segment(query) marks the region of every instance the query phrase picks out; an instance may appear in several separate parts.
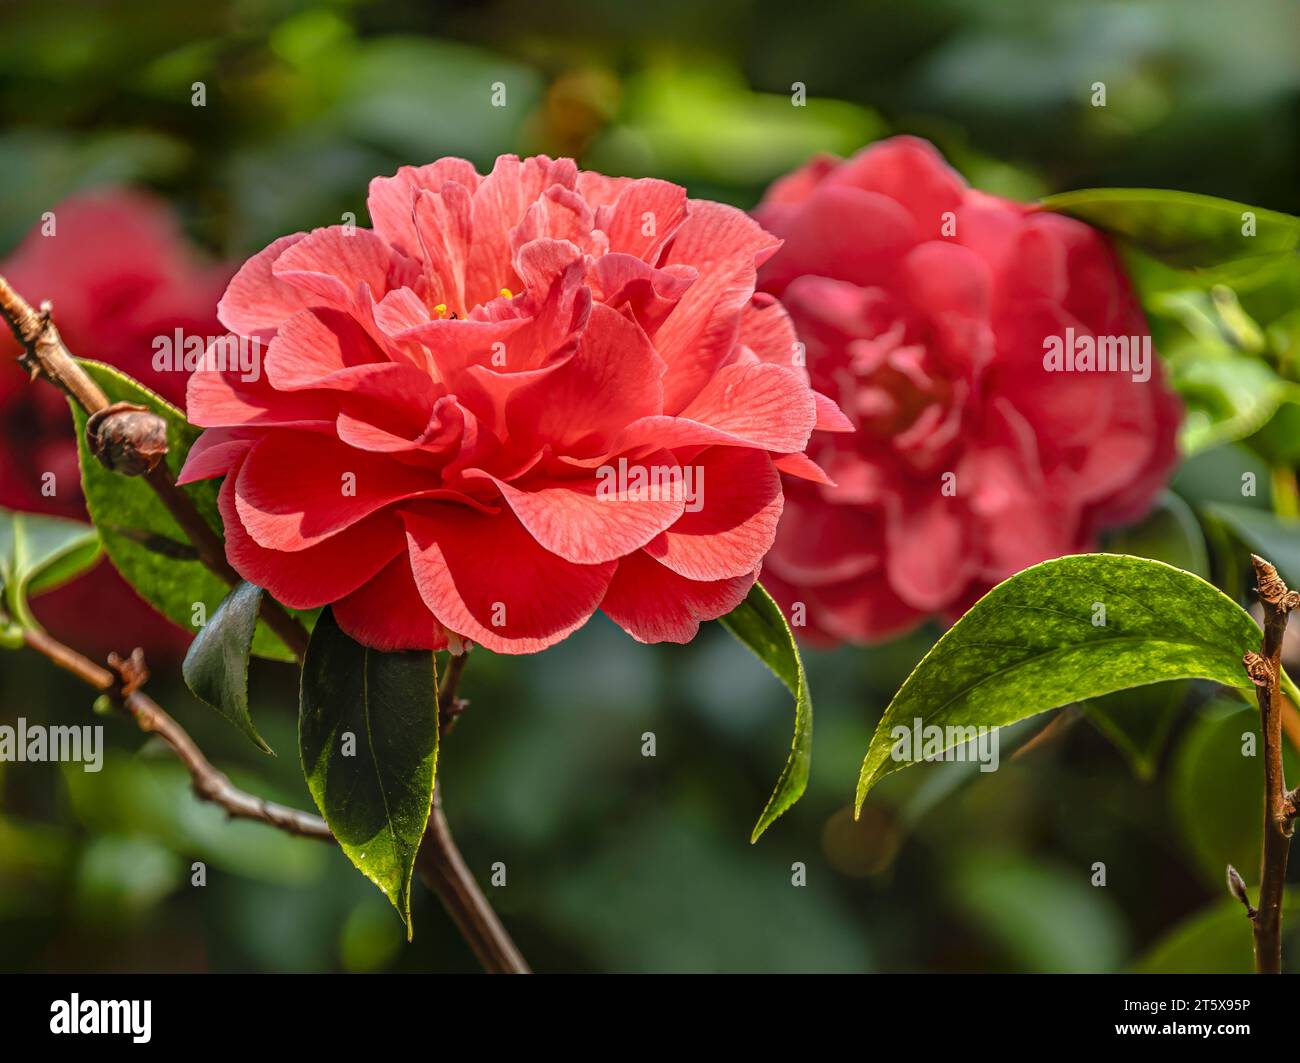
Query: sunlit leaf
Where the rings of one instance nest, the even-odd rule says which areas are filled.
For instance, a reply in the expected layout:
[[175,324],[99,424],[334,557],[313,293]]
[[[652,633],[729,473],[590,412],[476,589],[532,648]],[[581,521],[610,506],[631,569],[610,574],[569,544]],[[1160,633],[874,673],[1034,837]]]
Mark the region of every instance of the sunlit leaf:
[[788,624],[779,607],[761,585],[756,583],[743,603],[721,619],[721,623],[765,664],[790,691],[795,699],[795,724],[791,751],[777,784],[752,833],[751,841],[756,841],[770,825],[802,796],[807,784],[811,762],[812,732],[812,702],[803,665]]
[[958,728],[995,728],[1063,705],[1138,686],[1174,679],[1204,678],[1246,691],[1254,690],[1241,662],[1245,651],[1258,648],[1262,632],[1246,612],[1210,584],[1192,574],[1155,561],[1119,555],[1099,554],[1063,557],[1027,569],[994,588],[945,633],[906,680],[886,710],[869,745],[858,784],[856,808],[879,779],[916,761],[916,751],[895,741],[894,727],[944,727],[943,749],[959,744]]

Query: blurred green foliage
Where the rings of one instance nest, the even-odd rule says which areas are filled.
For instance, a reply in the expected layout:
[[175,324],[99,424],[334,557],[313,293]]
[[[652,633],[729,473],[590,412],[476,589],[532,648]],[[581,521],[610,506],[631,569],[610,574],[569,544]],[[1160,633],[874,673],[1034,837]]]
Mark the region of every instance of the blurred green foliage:
[[[363,213],[369,178],[451,153],[487,167],[499,152],[570,154],[609,172],[666,176],[703,195],[750,207],[770,180],[818,151],[845,153],[892,131],[930,136],[977,187],[1023,199],[1084,186],[1172,187],[1300,213],[1300,67],[1293,56],[1300,12],[1290,0],[1069,0],[997,4],[955,0],[788,4],[782,0],[624,5],[588,0],[468,2],[224,0],[194,6],[147,0],[127,5],[10,0],[0,36],[0,253],[8,252],[48,207],[77,190],[123,181],[151,186],[173,201],[192,235],[215,256],[242,257],[284,233]],[[480,882],[502,861],[508,884],[488,891],[530,961],[540,970],[1237,970],[1250,963],[1245,919],[1221,896],[1224,859],[1257,878],[1249,846],[1258,764],[1239,755],[1250,715],[1199,686],[1140,688],[1132,714],[1098,711],[1119,728],[1092,727],[1084,713],[991,776],[935,764],[885,779],[856,824],[851,817],[852,780],[880,712],[935,635],[931,630],[880,648],[806,654],[819,715],[808,795],[752,848],[747,833],[789,743],[789,694],[715,625],[689,647],[641,647],[600,619],[543,656],[507,659],[476,652],[463,691],[472,700],[439,765],[450,820]],[[0,721],[103,724],[110,751],[102,774],[0,763],[0,967],[13,970],[474,970],[474,961],[427,893],[416,890],[412,945],[384,901],[336,851],[236,822],[193,800],[180,769],[123,722],[89,716],[90,695],[41,660],[7,653],[0,668]],[[1124,540],[1134,553],[1207,566],[1217,584],[1245,601],[1244,545],[1293,556],[1300,429],[1300,279],[1293,270],[1216,286],[1135,259],[1158,344],[1188,396],[1187,450],[1168,505]],[[278,800],[311,804],[295,758],[265,759],[167,674],[150,687],[231,776]],[[255,661],[250,692],[261,730],[276,749],[294,749],[295,676],[285,665]],[[1107,107],[1088,104],[1097,81],[1107,84]],[[657,756],[641,756],[644,732],[656,733]],[[505,85],[507,107],[491,106],[492,84]],[[1095,862],[1107,865],[1106,887],[1090,884]],[[206,107],[191,105],[195,82],[205,83]],[[1034,733],[1012,728],[1003,750]],[[808,106],[789,106],[801,82]]]

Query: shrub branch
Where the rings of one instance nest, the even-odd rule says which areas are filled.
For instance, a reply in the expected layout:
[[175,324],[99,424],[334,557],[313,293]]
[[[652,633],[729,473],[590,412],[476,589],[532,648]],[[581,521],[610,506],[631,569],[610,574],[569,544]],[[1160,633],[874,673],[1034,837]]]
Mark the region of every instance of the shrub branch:
[[[334,842],[334,835],[321,817],[263,799],[238,788],[208,760],[183,727],[140,688],[148,675],[141,649],[127,658],[111,655],[106,669],[39,629],[23,628],[24,643],[112,700],[142,731],[159,736],[188,770],[196,796],[224,808],[231,817],[255,820],[293,835]],[[458,850],[442,811],[440,791],[436,788],[430,816],[415,866],[422,879],[438,897],[485,970],[491,973],[529,973],[528,966],[483,895]],[[19,359],[33,379],[44,377],[91,417],[112,412],[107,396],[71,355],[53,320],[50,303],[43,303],[39,313],[0,275],[0,312],[24,350]],[[176,483],[165,462],[157,461],[142,475],[189,538],[203,564],[232,587],[241,579],[227,560],[222,541]],[[274,600],[264,594],[260,615],[302,663],[309,637],[303,625]],[[466,704],[455,696],[467,654],[454,655],[438,695],[442,734],[446,734]]]
[[1281,692],[1281,652],[1289,611],[1300,605],[1300,593],[1289,590],[1273,565],[1256,555],[1252,557],[1259,597],[1264,611],[1264,633],[1260,653],[1249,652],[1243,657],[1246,670],[1256,688],[1263,734],[1265,791],[1259,905],[1253,910],[1245,900],[1253,928],[1256,969],[1259,973],[1281,973],[1282,910],[1287,866],[1296,807],[1296,796],[1286,790],[1282,752],[1282,716],[1284,704]]
[[[37,311],[0,275],[0,312],[25,351],[19,359],[33,379],[44,378],[62,391],[90,417],[108,410],[111,404],[103,391],[76,361],[64,342],[52,317],[52,307],[47,301]],[[240,577],[227,560],[221,539],[199,513],[188,496],[176,483],[166,463],[159,461],[143,477],[186,534],[203,564],[231,587],[240,582]],[[268,596],[263,596],[261,616],[301,662],[309,638],[306,629],[279,604]]]

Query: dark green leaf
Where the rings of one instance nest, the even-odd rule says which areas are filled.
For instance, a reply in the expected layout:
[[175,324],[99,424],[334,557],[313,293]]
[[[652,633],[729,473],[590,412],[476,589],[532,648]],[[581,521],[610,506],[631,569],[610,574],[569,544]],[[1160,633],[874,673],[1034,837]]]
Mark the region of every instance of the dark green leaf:
[[1159,758],[1189,691],[1189,681],[1179,680],[1119,691],[1082,703],[1088,720],[1124,755],[1135,775],[1145,781],[1154,777]]
[[27,606],[28,600],[69,580],[87,569],[98,559],[100,551],[99,537],[94,527],[82,522],[49,516],[0,510],[0,585],[3,589],[5,604],[14,619],[27,626],[38,627]]
[[265,752],[273,752],[257,731],[251,719],[248,702],[248,676],[249,658],[262,598],[262,589],[245,581],[233,589],[201,629],[189,647],[182,668],[184,679],[190,690],[243,732]]
[[1242,445],[1229,444],[1195,454],[1184,460],[1176,471],[1171,487],[1197,511],[1212,501],[1266,509],[1273,509],[1272,487],[1269,467],[1261,457]]
[[971,930],[999,945],[1018,970],[1039,973],[1108,973],[1118,968],[1125,953],[1125,925],[1107,889],[1095,889],[1074,868],[1059,866],[1040,857],[1033,860],[1020,854],[984,851],[959,860],[950,872],[949,888],[959,907],[969,915]]
[[410,931],[410,889],[415,857],[430,813],[438,748],[438,713],[435,663],[431,651],[384,653],[359,645],[340,629],[329,610],[323,611],[311,636],[302,674],[300,713],[300,751],[311,795],[349,859],[387,895]]
[[[1213,888],[1222,883],[1226,863],[1234,864],[1250,886],[1258,884],[1262,838],[1263,754],[1258,711],[1254,704],[1217,699],[1204,708],[1202,715],[1181,736],[1169,777],[1170,803],[1182,836],[1204,881]],[[1291,767],[1290,743],[1284,743],[1285,762]],[[1253,746],[1246,746],[1246,736],[1253,735]]]
[[[73,404],[83,485],[90,516],[101,532],[105,551],[116,568],[146,601],[183,628],[193,631],[197,604],[204,605],[204,615],[212,615],[229,591],[229,586],[184,549],[189,546],[187,536],[143,478],[122,476],[105,469],[88,450],[85,440],[86,415]],[[111,402],[124,401],[142,405],[163,417],[167,424],[168,452],[165,462],[175,475],[201,431],[187,422],[182,412],[113,367],[82,359],[79,363],[104,391]],[[218,482],[206,481],[183,487],[207,523],[220,535],[222,526],[217,507]],[[252,650],[256,655],[291,661],[293,655],[264,624],[259,624]]]
[[[1142,974],[1253,974],[1255,969],[1251,925],[1240,902],[1226,896],[1173,927],[1132,965],[1131,971]],[[1295,890],[1287,890],[1283,901],[1284,956],[1290,956],[1295,946],[1294,921],[1300,914],[1300,898]],[[1220,867],[1218,878],[1222,880],[1224,870]]]
[[1206,578],[1211,575],[1204,537],[1195,515],[1189,505],[1178,495],[1170,491],[1164,491],[1151,511],[1137,523],[1111,533],[1105,540],[1106,552],[1147,558],[1164,562]]
[[1218,522],[1227,528],[1238,541],[1275,565],[1286,582],[1292,587],[1300,587],[1300,521],[1283,519],[1270,512],[1241,505],[1210,503],[1202,508],[1208,520]]
[[1250,446],[1277,465],[1300,465],[1300,386],[1290,384],[1281,403],[1270,420],[1249,441]]
[[[1127,241],[1166,264],[1182,269],[1207,269],[1230,266],[1233,274],[1293,261],[1300,241],[1300,218],[1205,195],[1157,189],[1087,189],[1049,196],[1039,202],[1044,208],[1076,217]],[[1244,235],[1247,212],[1254,215],[1255,235]]]
[[[997,727],[1070,703],[1137,686],[1173,679],[1205,678],[1248,692],[1254,690],[1241,662],[1245,651],[1258,648],[1262,632],[1246,612],[1215,588],[1194,575],[1156,561],[1119,555],[1098,554],[1064,557],[1029,568],[994,588],[945,633],[910,675],[887,708],[870,743],[858,784],[856,808],[879,779],[915,761],[915,757],[893,757],[895,726],[912,728],[914,720],[944,728]],[[946,731],[945,749],[957,745],[960,737]]]
[[786,619],[775,602],[759,583],[755,583],[744,602],[720,620],[722,624],[768,666],[795,697],[795,724],[791,752],[774,790],[751,835],[754,843],[772,823],[801,797],[806,787],[810,770],[812,741],[812,703],[802,662]]

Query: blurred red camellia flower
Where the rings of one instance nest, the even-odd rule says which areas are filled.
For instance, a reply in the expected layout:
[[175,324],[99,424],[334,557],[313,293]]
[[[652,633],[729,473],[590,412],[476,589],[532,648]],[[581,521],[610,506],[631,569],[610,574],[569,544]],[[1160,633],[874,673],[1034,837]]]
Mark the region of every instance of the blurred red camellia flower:
[[[738,209],[686,198],[683,188],[658,180],[612,179],[578,170],[571,160],[502,156],[486,178],[454,157],[372,181],[368,202],[373,228],[331,227],[279,239],[244,265],[220,301],[219,318],[234,335],[209,350],[209,364],[190,379],[187,405],[193,422],[208,428],[188,458],[185,480],[225,475],[220,497],[229,560],[240,573],[292,607],[331,605],[342,629],[375,649],[439,648],[462,636],[501,653],[534,653],[568,636],[599,608],[640,641],[683,641],[743,600],[773,539],[783,503],[779,473],[826,479],[802,453],[814,427],[847,429],[843,415],[809,388],[788,317],[773,298],[753,295],[757,269],[779,243]],[[237,370],[249,364],[264,343],[264,373]]]
[[[156,340],[182,330],[187,335],[210,336],[221,334],[214,308],[232,270],[200,264],[166,205],[144,194],[120,189],[76,196],[57,205],[0,267],[0,273],[33,304],[51,300],[61,334],[74,354],[113,364],[173,402],[183,403],[187,375],[182,371],[158,372],[152,367]],[[12,361],[21,351],[7,328],[0,337],[0,356],[9,363],[0,374],[0,507],[85,519],[72,421],[66,400],[54,387],[32,382]],[[86,652],[124,651],[138,644],[156,653],[173,653],[185,644],[186,634],[140,600],[105,560],[92,572],[33,603],[42,622]]]
[[[772,185],[755,216],[785,243],[760,273],[760,289],[780,297],[806,346],[812,385],[836,400],[859,430],[851,435],[815,436],[809,451],[836,485],[788,483],[786,511],[762,577],[787,610],[801,601],[812,640],[870,642],[906,631],[930,614],[956,616],[993,585],[1040,560],[1094,548],[1099,528],[1136,519],[1147,509],[1172,470],[1180,408],[1150,350],[1148,328],[1117,257],[1102,235],[1077,221],[971,190],[925,141],[901,136],[869,147],[848,161],[820,158]],[[1148,372],[1048,371],[1047,348],[1122,337],[1133,352],[1146,351]]]

